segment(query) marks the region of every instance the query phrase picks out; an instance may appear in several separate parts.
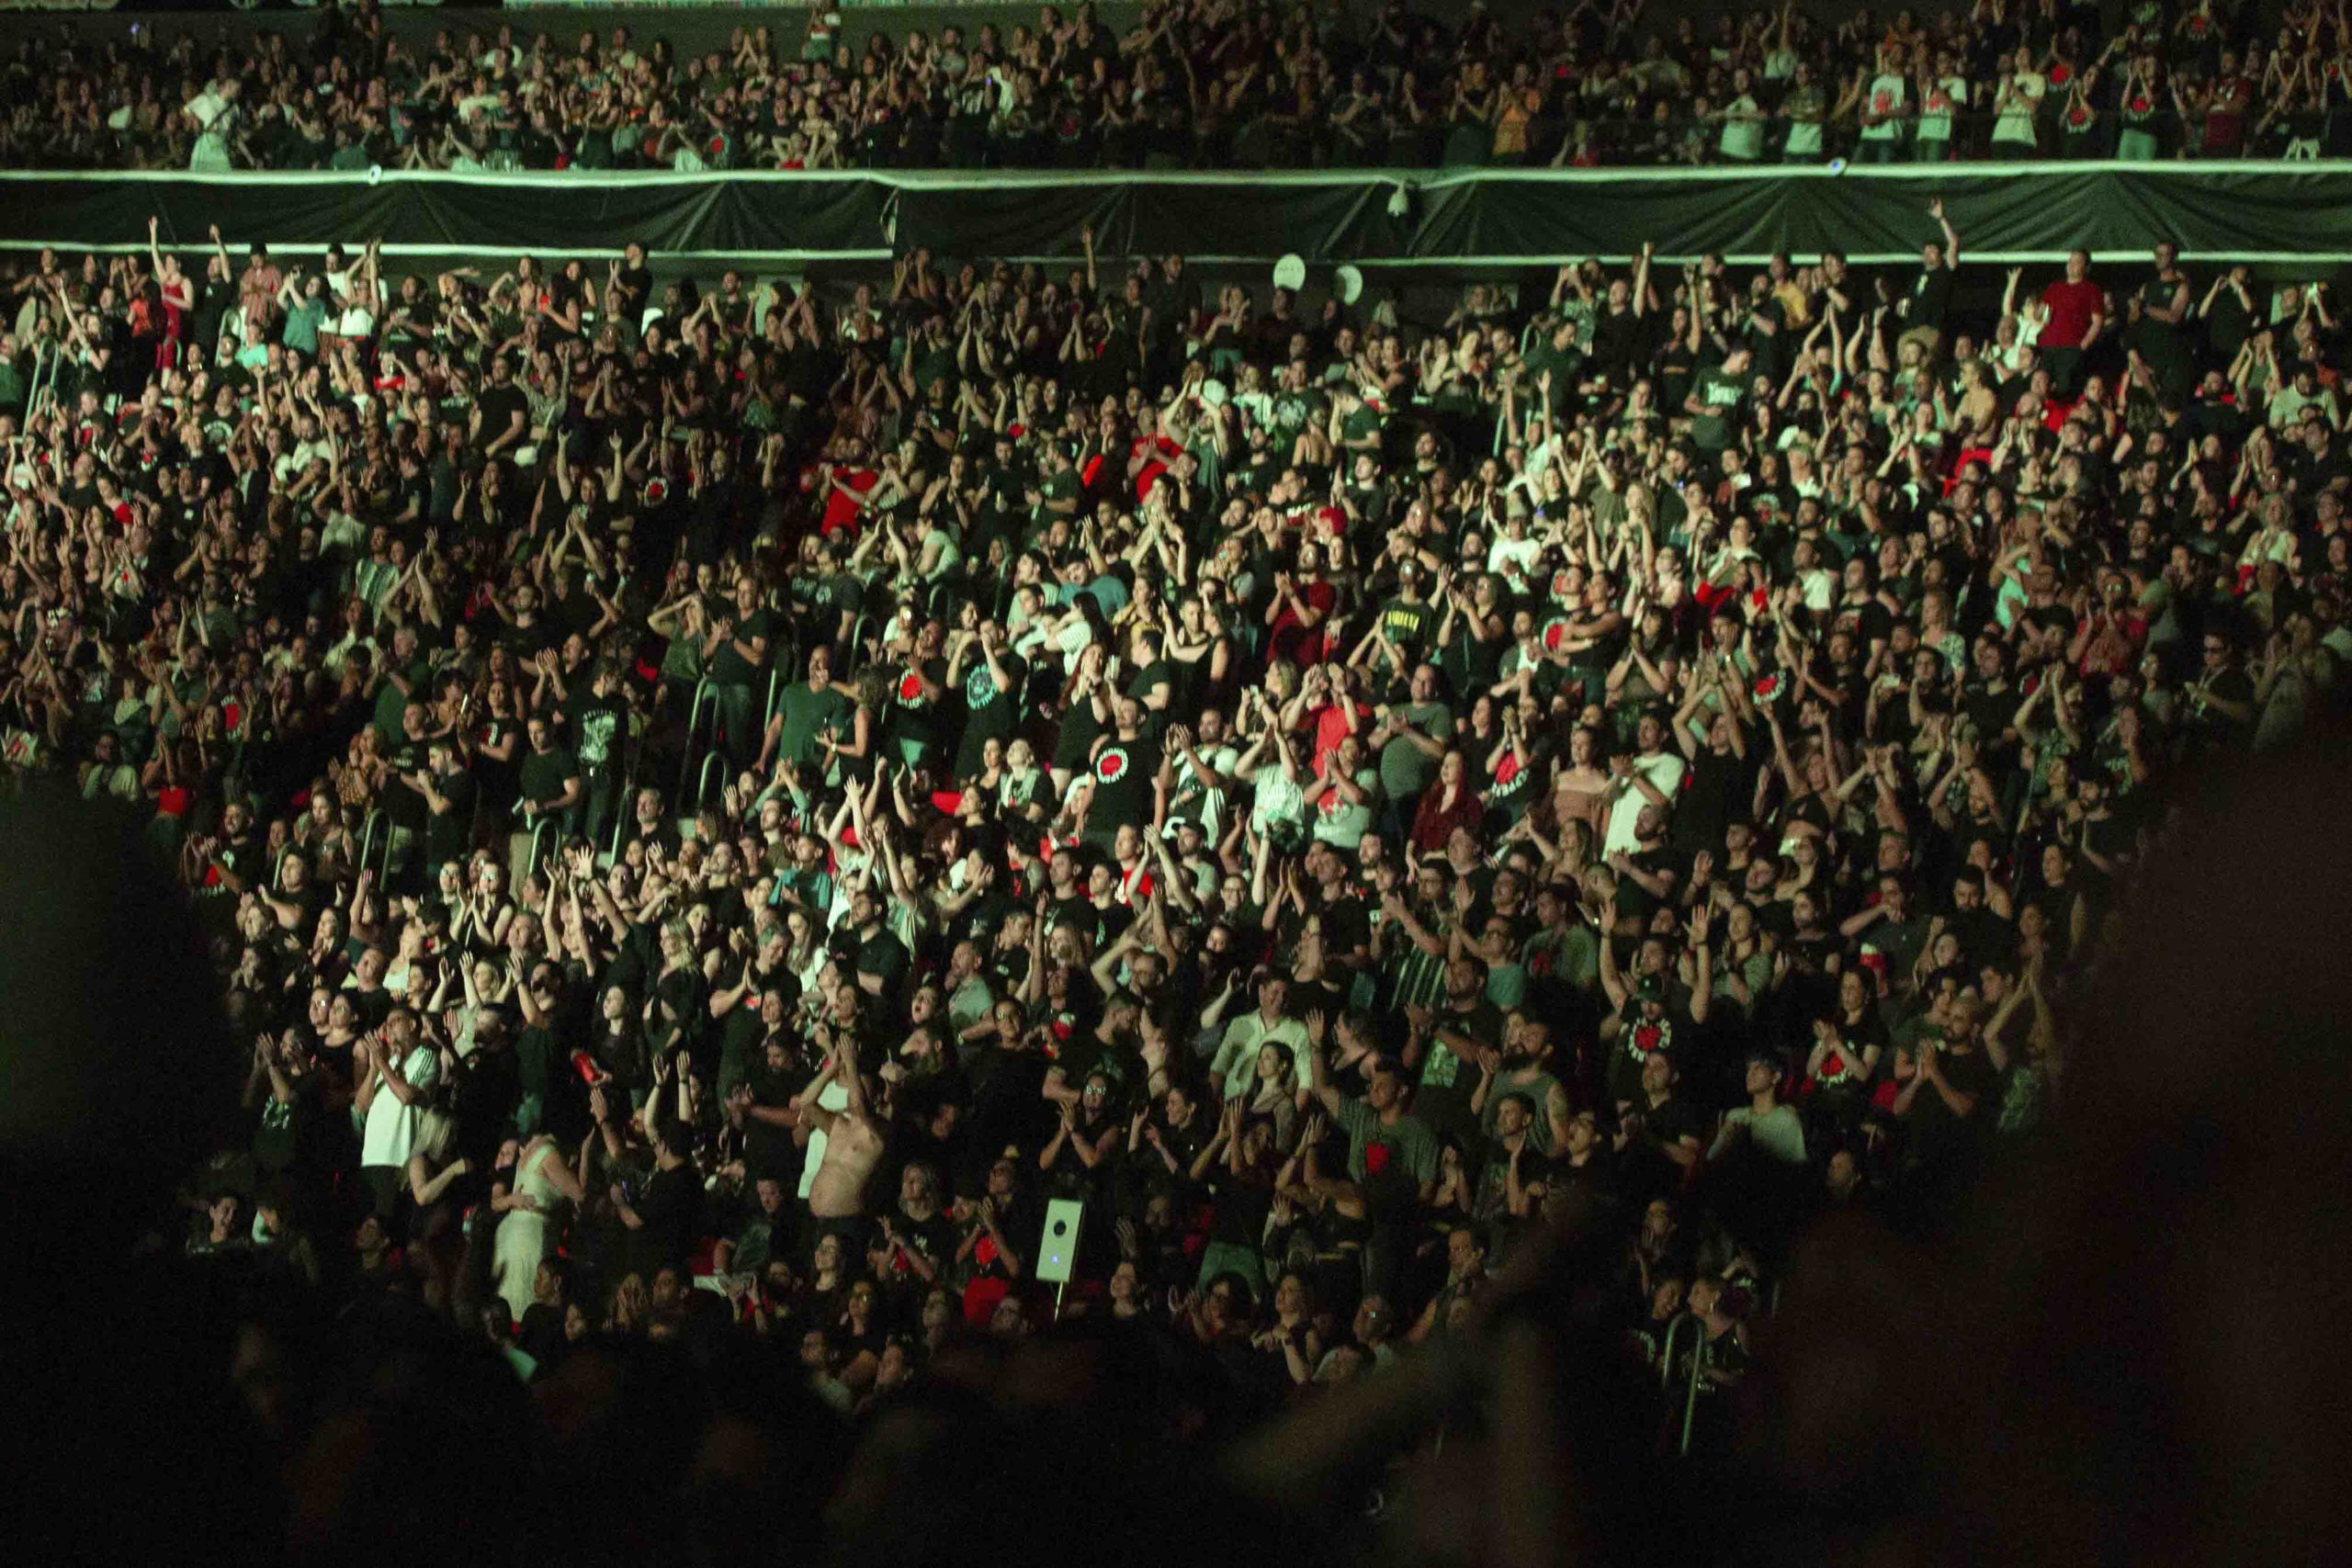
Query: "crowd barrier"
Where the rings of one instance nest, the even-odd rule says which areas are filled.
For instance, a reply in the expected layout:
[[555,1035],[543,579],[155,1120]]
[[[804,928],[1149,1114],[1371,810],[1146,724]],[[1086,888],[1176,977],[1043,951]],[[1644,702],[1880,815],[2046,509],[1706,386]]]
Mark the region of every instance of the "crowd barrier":
[[2080,247],[2098,260],[2141,257],[2165,239],[2188,258],[2330,262],[2352,259],[2352,160],[2295,163],[2031,164],[1650,171],[1470,170],[1227,174],[942,172],[471,175],[422,172],[182,174],[0,173],[0,249],[143,250],[152,213],[168,246],[199,248],[215,223],[232,246],[261,241],[292,252],[378,238],[389,254],[605,257],[633,241],[658,254],[771,267],[880,261],[923,247],[943,257],[1075,263],[1088,225],[1103,256],[1179,254],[1202,264],[1267,262],[1287,254],[1365,267],[1524,267],[1589,255],[1623,260],[1645,239],[1668,260],[1717,254],[1736,265],[1837,250],[1857,264],[1905,262],[1939,233],[1928,205],[1939,197],[1974,263],[2050,263]]

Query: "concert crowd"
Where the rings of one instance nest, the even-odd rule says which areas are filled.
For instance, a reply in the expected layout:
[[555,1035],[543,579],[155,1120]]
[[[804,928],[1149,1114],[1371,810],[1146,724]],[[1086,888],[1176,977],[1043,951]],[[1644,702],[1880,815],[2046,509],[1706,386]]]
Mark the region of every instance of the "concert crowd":
[[1418,10],[1397,0],[1359,17],[1341,6],[1154,0],[1121,32],[1086,6],[1042,7],[1032,23],[876,28],[870,12],[819,0],[800,24],[746,25],[699,54],[623,24],[607,31],[450,25],[424,37],[390,29],[373,6],[325,7],[307,34],[125,22],[119,37],[22,37],[0,73],[0,166],[78,169],[603,170],[1047,167],[1559,166],[2063,159],[2310,158],[2352,154],[2352,29],[2341,6],[2291,0],[2277,14],[2242,0],[2136,0],[2110,17],[2090,0],[1981,0],[1928,11],[1842,6],[1815,17],[1791,1],[1669,18],[1646,15],[1645,0],[1584,0],[1508,19],[1477,4]]
[[1704,1445],[1801,1227],[1842,1210],[1933,1235],[1984,1173],[2030,1145],[2065,1092],[2070,1016],[2137,869],[2163,849],[2171,780],[2288,738],[2335,699],[2352,568],[2333,292],[2177,262],[2010,269],[1996,301],[1932,202],[1915,267],[1636,262],[1351,303],[1093,250],[1065,270],[905,254],[885,277],[816,287],[622,257],[408,273],[366,242],[297,259],[258,245],[29,258],[0,285],[0,454],[6,500],[0,729],[11,778],[57,780],[135,815],[201,915],[240,1050],[183,1069],[241,1084],[250,1133],[187,1179],[172,1247],[323,1302],[400,1298],[490,1341],[529,1380],[594,1346],[779,1339],[815,1392],[845,1416],[888,1401],[960,1353],[1077,1321],[1134,1327],[1197,1358],[1214,1418],[1238,1424],[1454,1334],[1532,1230],[1575,1214],[1610,1237],[1600,1294]]

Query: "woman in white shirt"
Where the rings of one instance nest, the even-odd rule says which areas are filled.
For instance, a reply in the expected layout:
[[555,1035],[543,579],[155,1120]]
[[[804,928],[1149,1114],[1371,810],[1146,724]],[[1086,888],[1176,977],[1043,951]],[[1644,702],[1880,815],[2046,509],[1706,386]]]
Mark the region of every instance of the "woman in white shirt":
[[2033,67],[2030,51],[2021,47],[2014,57],[2013,69],[2003,78],[1996,97],[1996,118],[1992,139],[1995,156],[2032,157],[2039,153],[2038,113],[2047,88],[2047,79]]

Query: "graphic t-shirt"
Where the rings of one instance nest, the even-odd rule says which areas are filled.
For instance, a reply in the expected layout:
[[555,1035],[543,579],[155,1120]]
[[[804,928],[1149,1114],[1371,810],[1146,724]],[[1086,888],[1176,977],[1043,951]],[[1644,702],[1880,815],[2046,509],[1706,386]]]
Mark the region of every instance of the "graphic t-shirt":
[[1703,405],[1702,412],[1692,417],[1691,439],[1699,447],[1711,452],[1721,451],[1732,443],[1731,422],[1747,389],[1744,378],[1726,373],[1718,367],[1701,373],[1693,389]]
[[1158,748],[1143,736],[1125,740],[1114,734],[1105,737],[1091,759],[1091,771],[1095,782],[1093,800],[1086,818],[1089,836],[1106,835],[1119,826],[1143,827],[1150,818],[1154,797],[1153,784],[1160,762]]
[[1906,79],[1899,73],[1887,73],[1874,76],[1867,90],[1869,112],[1876,123],[1867,124],[1860,133],[1862,139],[1870,141],[1888,141],[1899,137],[1901,127],[1899,113],[1907,101],[1908,86]]
[[1385,1125],[1369,1105],[1360,1100],[1343,1100],[1337,1121],[1350,1138],[1349,1176],[1363,1188],[1374,1210],[1396,1209],[1417,1200],[1420,1184],[1436,1179],[1439,1159],[1437,1140],[1424,1124],[1409,1113]]
[[2003,100],[2006,105],[1996,118],[1993,139],[1997,143],[2033,144],[2037,140],[2035,122],[2041,100],[2047,90],[2046,79],[2038,72],[2024,72],[2014,74],[2010,88]]
[[583,691],[577,699],[571,713],[572,748],[582,771],[592,772],[605,767],[616,760],[627,734],[626,709],[616,699],[597,697]]
[[1952,133],[1954,110],[1965,107],[1968,100],[1966,81],[1955,75],[1939,78],[1929,84],[1923,98],[1917,127],[1917,136],[1922,141],[1948,141]]
[[956,777],[965,779],[979,772],[982,749],[987,739],[1009,739],[1017,728],[1020,717],[1018,694],[1026,682],[1027,663],[1007,649],[997,658],[1010,684],[1001,686],[986,658],[975,658],[964,672],[961,693],[967,717],[956,765]]
[[927,694],[923,681],[928,680],[934,688],[944,684],[944,661],[936,659],[922,663],[920,679],[915,666],[902,666],[896,678],[891,694],[891,717],[895,734],[901,739],[926,744],[937,739],[940,718],[937,703]]
[[1427,637],[1433,628],[1434,616],[1430,605],[1396,599],[1388,602],[1380,611],[1381,624],[1390,642],[1409,659],[1416,657],[1425,649]]

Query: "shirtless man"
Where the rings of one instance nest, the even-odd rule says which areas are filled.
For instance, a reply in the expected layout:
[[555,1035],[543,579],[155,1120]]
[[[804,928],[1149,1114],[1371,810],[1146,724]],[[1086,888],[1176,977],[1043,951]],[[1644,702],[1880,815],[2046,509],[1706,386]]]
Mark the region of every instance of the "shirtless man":
[[[854,1044],[844,1040],[833,1045],[826,1065],[799,1098],[801,1124],[825,1134],[825,1145],[808,1195],[810,1214],[821,1224],[855,1219],[862,1214],[864,1191],[884,1151],[883,1130],[872,1114],[855,1063]],[[825,1111],[817,1102],[828,1079],[840,1083],[848,1102],[841,1111]]]

